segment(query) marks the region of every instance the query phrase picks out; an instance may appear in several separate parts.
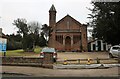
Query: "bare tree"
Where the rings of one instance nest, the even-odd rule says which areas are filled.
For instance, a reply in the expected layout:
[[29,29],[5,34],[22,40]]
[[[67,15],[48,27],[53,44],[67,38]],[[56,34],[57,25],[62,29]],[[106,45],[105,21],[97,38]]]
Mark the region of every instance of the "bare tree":
[[41,32],[41,28],[42,26],[39,22],[33,21],[34,22],[29,22],[28,25],[29,33],[32,37],[34,41],[33,42],[33,47],[34,49],[37,44],[38,46],[39,37]]
[[38,34],[41,32],[41,28],[42,26],[39,22],[33,21],[34,22],[30,22],[28,23],[29,33]]

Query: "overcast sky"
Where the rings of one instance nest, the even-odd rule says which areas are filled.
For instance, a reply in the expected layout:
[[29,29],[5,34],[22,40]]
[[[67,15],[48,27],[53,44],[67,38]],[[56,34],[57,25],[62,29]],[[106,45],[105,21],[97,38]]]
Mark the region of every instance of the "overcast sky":
[[18,18],[24,18],[29,22],[33,21],[37,21],[42,24],[50,24],[48,23],[49,21],[49,12],[48,12],[50,8],[52,5],[53,3],[57,11],[57,18],[56,16],[57,21],[61,19],[68,14],[70,15],[78,21],[83,24],[84,23],[88,22],[90,20],[88,19],[87,18],[89,13],[92,13],[86,8],[88,7],[92,8],[92,5],[90,4],[91,0],[0,0],[0,27],[2,27],[3,31],[3,33],[8,34],[16,33],[16,27],[12,25],[13,21],[17,19]]

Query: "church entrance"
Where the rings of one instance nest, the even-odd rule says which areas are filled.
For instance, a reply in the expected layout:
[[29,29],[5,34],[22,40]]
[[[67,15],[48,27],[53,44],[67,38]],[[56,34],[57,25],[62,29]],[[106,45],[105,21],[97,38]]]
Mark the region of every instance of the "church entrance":
[[65,40],[65,50],[67,51],[71,51],[71,39],[68,35]]

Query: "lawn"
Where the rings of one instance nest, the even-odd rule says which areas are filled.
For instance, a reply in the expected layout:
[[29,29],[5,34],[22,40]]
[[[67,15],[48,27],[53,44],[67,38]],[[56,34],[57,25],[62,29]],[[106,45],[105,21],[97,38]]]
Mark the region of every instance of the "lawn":
[[[13,50],[9,50],[6,52],[6,56],[29,56],[38,55],[40,52],[42,48],[38,47],[36,47],[34,51],[35,52],[24,52],[23,49]],[[2,55],[3,57],[4,53],[2,53],[1,55],[0,53],[0,57]]]

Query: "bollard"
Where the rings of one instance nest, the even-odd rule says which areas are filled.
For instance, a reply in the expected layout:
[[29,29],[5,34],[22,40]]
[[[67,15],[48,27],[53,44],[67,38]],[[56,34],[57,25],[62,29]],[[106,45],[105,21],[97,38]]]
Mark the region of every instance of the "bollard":
[[6,56],[6,52],[4,52],[4,58]]
[[97,58],[97,64],[100,64],[100,60],[101,59]]
[[78,59],[78,64],[80,64],[80,59]]
[[67,59],[64,59],[64,61],[63,65],[67,65]]
[[91,64],[90,59],[88,57],[87,64],[90,65]]

